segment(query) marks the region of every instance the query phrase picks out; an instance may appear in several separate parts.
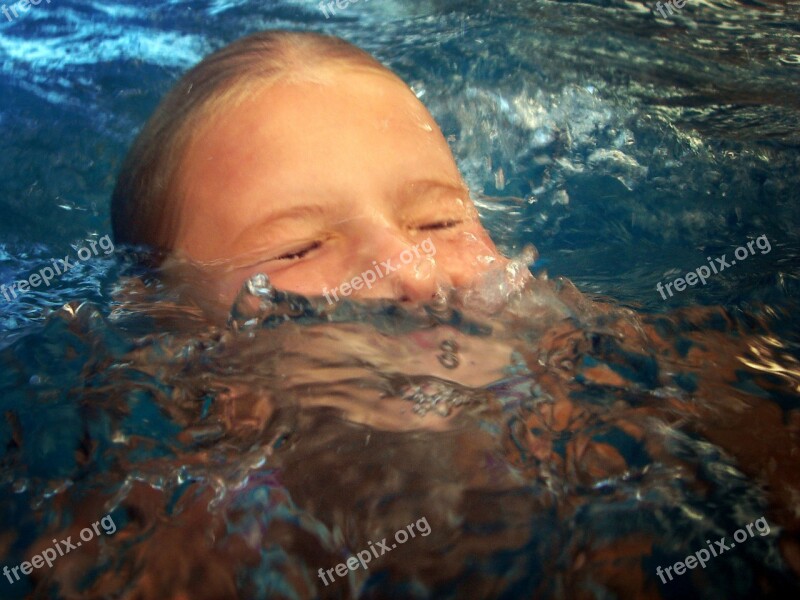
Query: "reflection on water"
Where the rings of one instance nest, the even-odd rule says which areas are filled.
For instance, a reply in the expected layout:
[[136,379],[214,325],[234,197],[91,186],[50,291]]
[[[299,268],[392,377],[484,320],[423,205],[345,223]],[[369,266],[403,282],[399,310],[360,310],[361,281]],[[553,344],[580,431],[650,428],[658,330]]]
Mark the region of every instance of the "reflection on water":
[[[3,350],[3,362],[18,365],[18,380],[3,383],[4,487],[2,512],[17,521],[7,563],[110,512],[120,529],[94,546],[71,553],[16,588],[32,585],[43,598],[57,584],[60,597],[100,597],[126,588],[141,598],[362,597],[653,597],[703,593],[703,597],[740,598],[797,591],[800,471],[797,467],[800,369],[774,333],[782,315],[735,315],[720,309],[690,309],[671,315],[644,315],[581,295],[568,281],[523,275],[528,255],[502,272],[490,274],[482,288],[460,292],[429,307],[378,301],[336,304],[277,291],[260,275],[244,286],[227,324],[206,322],[153,286],[127,285],[113,314],[105,317],[93,304],[69,305],[52,317],[44,330]],[[764,515],[772,529],[665,587],[655,576],[655,566],[670,564]],[[424,516],[432,529],[325,586],[317,574]]]
[[[798,142],[800,33],[797,1],[689,0],[680,13],[665,21],[640,2],[365,1],[326,21],[315,3],[180,0],[156,5],[58,0],[0,29],[0,172],[0,283],[20,280],[102,232],[113,174],[134,133],[178,74],[213,48],[263,27],[321,28],[374,52],[409,82],[443,127],[494,238],[511,253],[534,241],[544,257],[529,279],[522,260],[509,272],[493,273],[483,285],[422,308],[377,301],[336,305],[273,290],[265,278],[252,279],[232,310],[212,311],[145,276],[117,284],[120,271],[98,257],[0,309],[0,558],[10,568],[110,513],[119,529],[12,584],[0,575],[2,598],[248,598],[365,597],[710,598],[797,597],[800,566],[799,386],[797,304],[800,187]],[[675,269],[678,275],[762,233],[774,244],[771,252],[666,303],[654,287]],[[757,537],[664,585],[655,572],[765,516],[771,534]],[[317,574],[424,516],[432,529],[325,587]],[[541,266],[569,276],[585,295],[565,279],[544,277]]]

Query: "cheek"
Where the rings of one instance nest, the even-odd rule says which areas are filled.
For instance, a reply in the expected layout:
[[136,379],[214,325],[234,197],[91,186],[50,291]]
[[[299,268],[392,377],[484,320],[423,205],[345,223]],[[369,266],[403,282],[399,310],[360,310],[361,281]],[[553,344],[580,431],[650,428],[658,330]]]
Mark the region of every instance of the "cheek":
[[437,253],[435,257],[438,267],[448,274],[454,285],[458,287],[468,285],[490,269],[501,268],[507,264],[508,260],[500,254],[489,236],[481,226],[477,225],[451,240],[436,242]]
[[346,272],[337,279],[341,267],[335,261],[325,260],[309,260],[294,265],[277,268],[268,269],[263,266],[256,266],[227,273],[218,278],[218,286],[225,297],[233,300],[249,278],[259,273],[266,273],[272,285],[280,290],[292,292],[308,296],[321,296],[324,289],[334,287],[345,278]]
[[315,261],[313,261],[288,268],[283,269],[278,272],[271,275],[271,282],[279,289],[289,291],[307,296],[321,296],[325,287],[331,287],[331,283],[321,274],[326,273],[330,273],[330,269],[326,269],[320,265]]
[[232,304],[244,283],[251,275],[244,275],[240,273],[229,273],[220,276],[214,280],[213,285],[216,289],[217,294],[228,304]]

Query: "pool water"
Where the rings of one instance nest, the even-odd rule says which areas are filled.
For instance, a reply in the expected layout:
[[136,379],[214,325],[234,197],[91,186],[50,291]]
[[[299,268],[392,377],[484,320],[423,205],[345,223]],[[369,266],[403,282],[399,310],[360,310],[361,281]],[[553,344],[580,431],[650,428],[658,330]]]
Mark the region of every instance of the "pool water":
[[[70,255],[74,265],[49,283],[0,302],[0,525],[3,566],[13,567],[110,514],[117,527],[29,574],[0,576],[1,598],[348,598],[788,598],[800,592],[800,378],[797,309],[800,202],[800,3],[689,0],[666,19],[642,2],[427,2],[376,0],[355,3],[326,17],[315,2],[84,2],[52,0],[0,21],[0,166],[0,283],[17,282]],[[122,249],[75,258],[108,232],[108,200],[116,172],[135,133],[179,74],[212,50],[249,32],[274,27],[318,30],[341,36],[374,53],[407,81],[440,123],[494,240],[516,263],[478,287],[418,308],[382,301],[337,304],[281,292],[260,276],[248,282],[231,310],[211,319],[140,267]],[[705,284],[691,283],[686,273],[713,266]],[[365,550],[371,562],[335,570]]]

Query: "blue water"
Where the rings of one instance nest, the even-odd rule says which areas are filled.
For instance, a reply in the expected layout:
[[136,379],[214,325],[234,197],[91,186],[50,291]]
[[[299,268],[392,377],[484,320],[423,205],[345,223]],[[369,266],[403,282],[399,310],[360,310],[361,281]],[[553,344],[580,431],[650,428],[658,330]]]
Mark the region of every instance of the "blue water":
[[[212,325],[154,284],[136,294],[120,292],[132,269],[121,250],[80,261],[52,284],[0,303],[0,555],[3,565],[15,566],[76,524],[113,514],[119,530],[85,552],[77,551],[11,585],[0,575],[0,597],[120,597],[136,589],[142,597],[292,597],[782,598],[799,591],[800,381],[797,310],[800,215],[800,2],[691,1],[666,20],[653,13],[649,2],[361,1],[326,19],[315,2],[82,2],[51,0],[8,21],[0,14],[0,284],[18,281],[109,233],[108,201],[116,173],[134,135],[177,76],[209,52],[247,33],[276,26],[337,34],[373,53],[410,83],[442,127],[493,237],[508,256],[535,244],[537,281],[507,314],[485,320],[457,302],[448,310],[405,315],[391,306],[345,306],[324,316],[312,299],[275,297],[257,288],[229,325]],[[442,374],[423,374],[401,359],[415,351],[406,333],[437,330],[512,344],[516,365],[491,385],[470,387]],[[316,574],[424,516],[433,530],[335,586],[322,587]],[[763,516],[772,529],[666,585],[656,577],[656,566],[666,567]],[[697,286],[663,299],[656,288],[763,235],[771,244]],[[599,306],[586,307],[563,277]]]

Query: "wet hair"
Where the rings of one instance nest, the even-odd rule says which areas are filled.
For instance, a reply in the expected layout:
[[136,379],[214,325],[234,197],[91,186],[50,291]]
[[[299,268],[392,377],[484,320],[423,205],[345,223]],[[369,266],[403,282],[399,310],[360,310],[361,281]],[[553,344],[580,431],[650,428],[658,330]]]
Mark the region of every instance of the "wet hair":
[[172,250],[181,199],[177,188],[178,174],[193,131],[213,118],[222,106],[229,110],[253,93],[279,80],[311,80],[324,68],[338,65],[392,73],[367,52],[339,38],[315,33],[272,30],[247,36],[209,55],[185,74],[162,100],[135,140],[121,168],[112,197],[111,216],[113,234],[116,243],[150,247],[162,255]]

